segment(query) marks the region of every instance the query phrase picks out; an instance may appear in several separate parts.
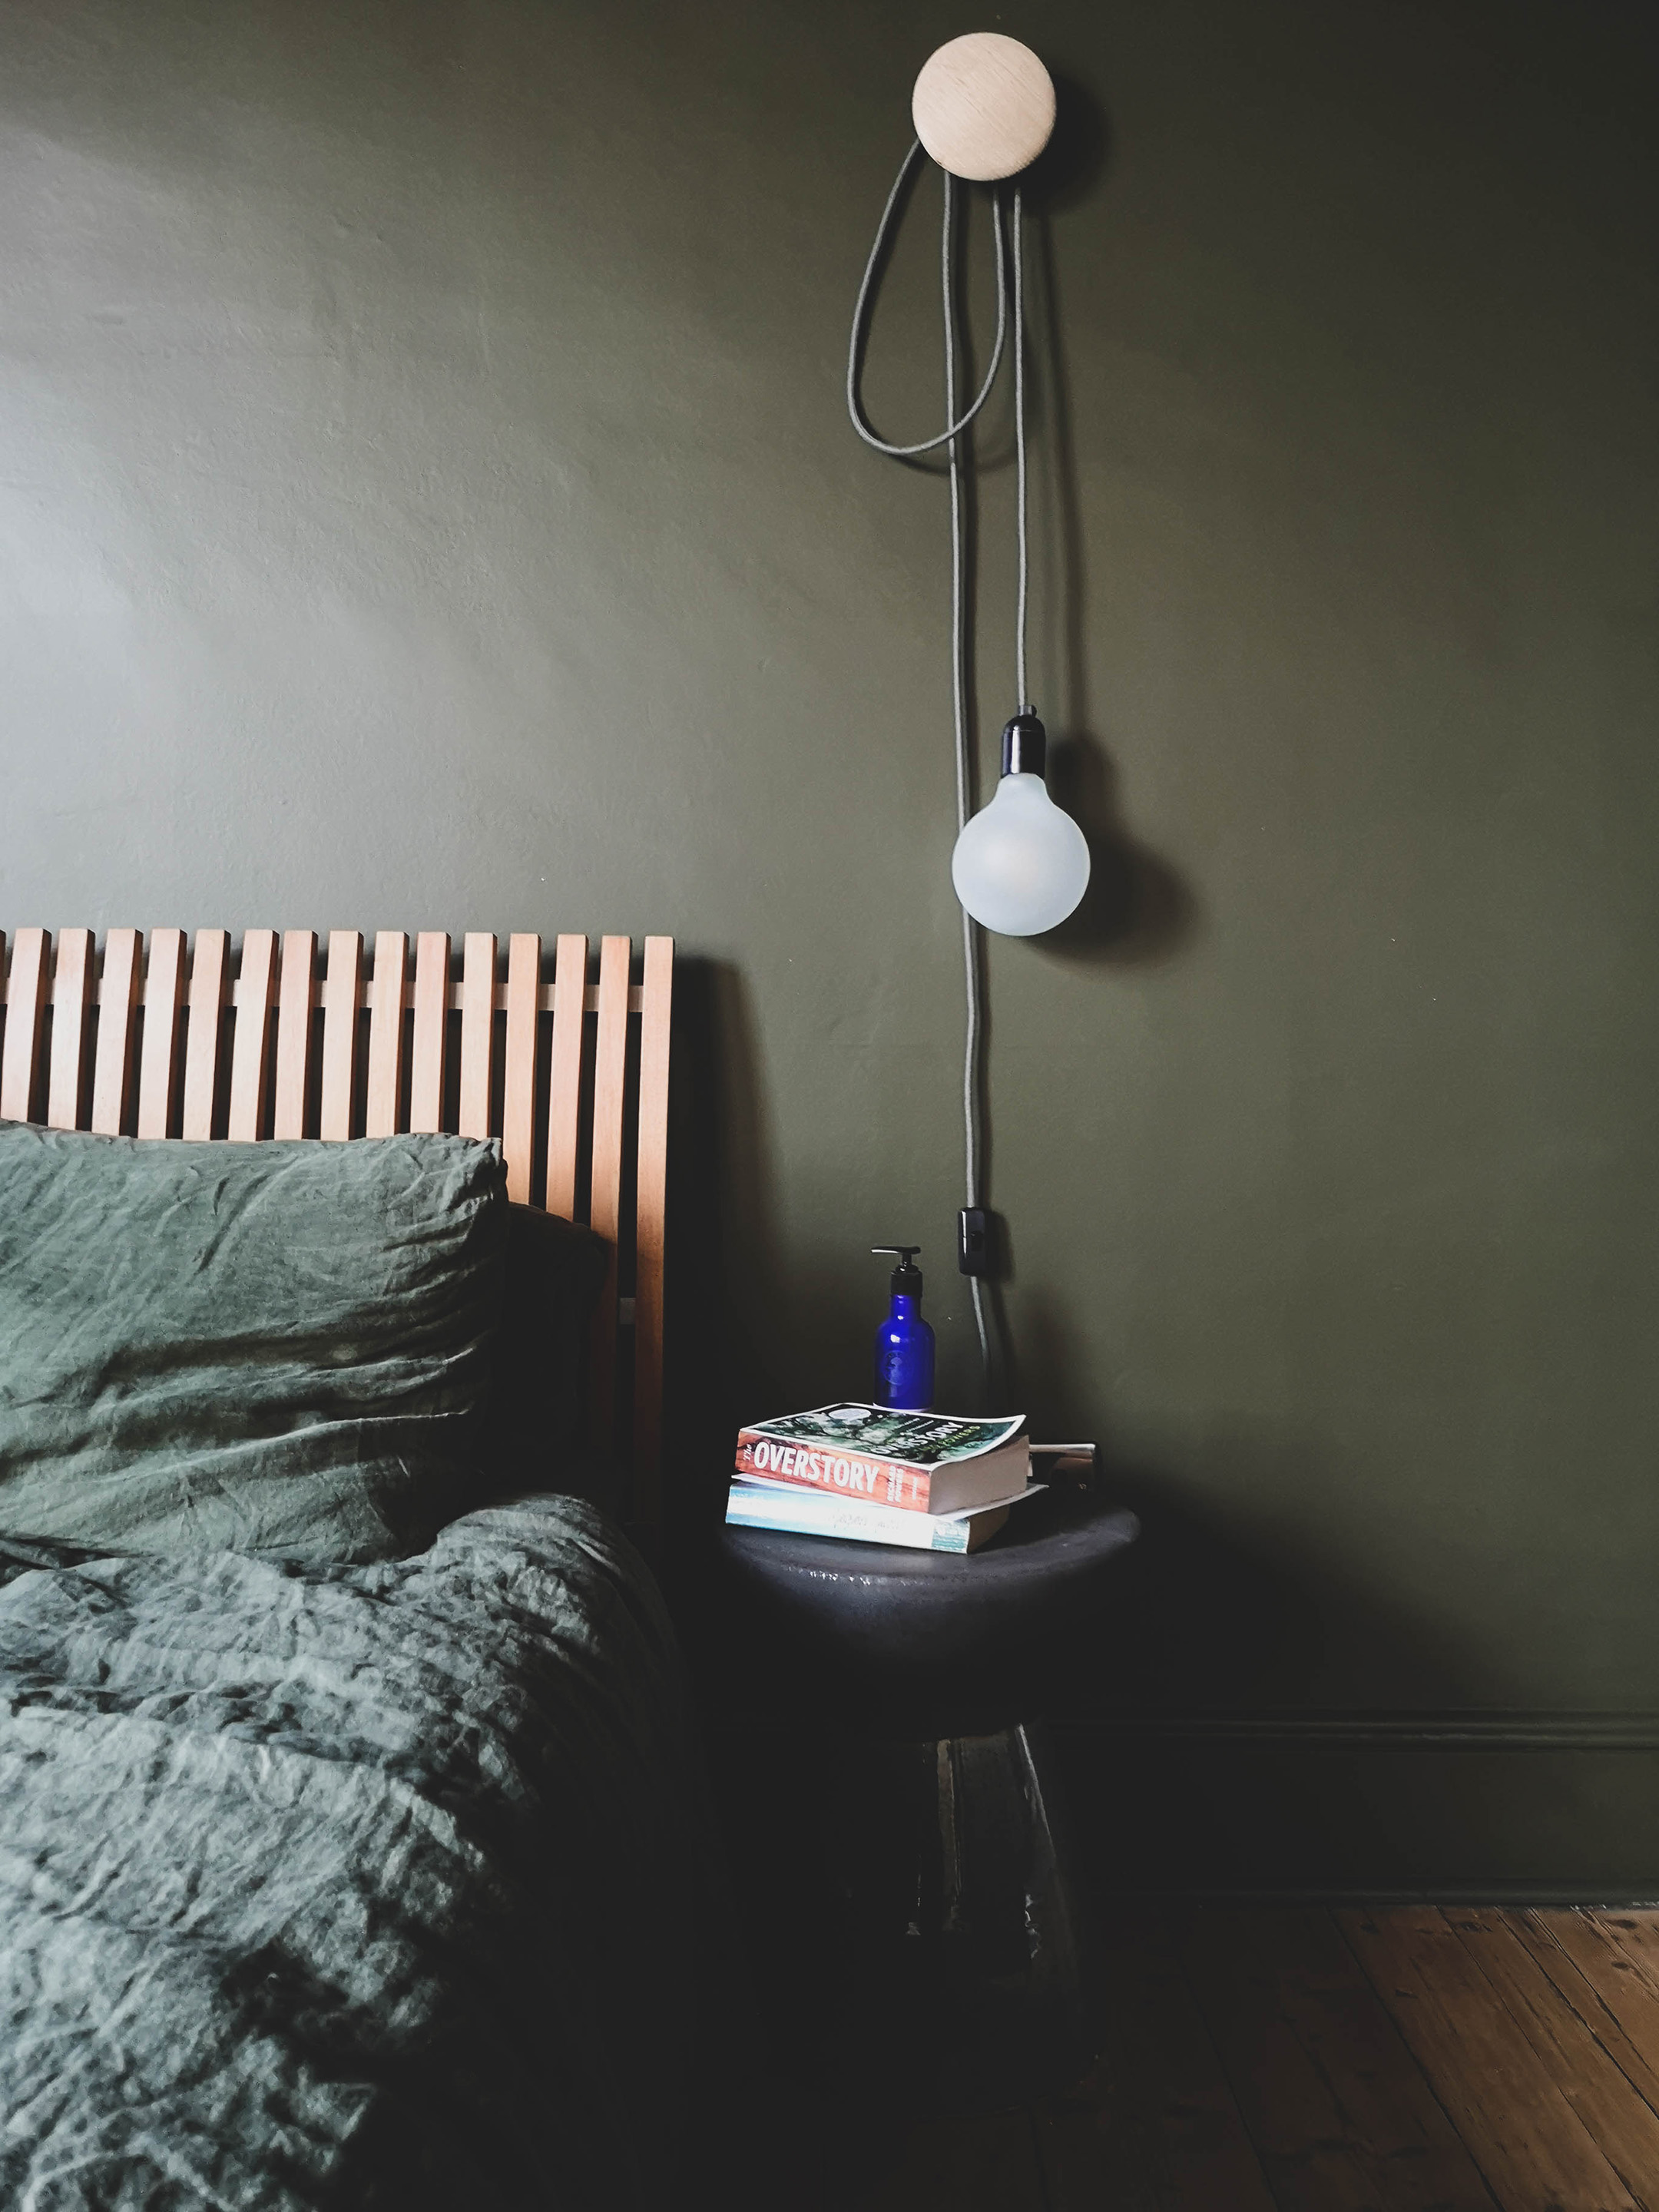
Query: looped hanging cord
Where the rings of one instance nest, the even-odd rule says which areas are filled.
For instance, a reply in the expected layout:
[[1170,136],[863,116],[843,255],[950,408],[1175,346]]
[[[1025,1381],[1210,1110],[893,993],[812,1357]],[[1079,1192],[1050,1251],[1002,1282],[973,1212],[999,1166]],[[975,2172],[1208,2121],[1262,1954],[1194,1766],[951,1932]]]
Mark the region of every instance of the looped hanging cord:
[[[1000,200],[993,199],[998,309],[997,328],[991,360],[980,392],[959,420],[953,418],[954,399],[947,405],[947,428],[937,435],[908,445],[886,442],[872,428],[865,415],[859,391],[859,373],[867,331],[875,276],[885,247],[896,205],[911,169],[923,150],[918,138],[907,153],[885,204],[860,288],[852,324],[847,380],[847,402],[849,417],[860,437],[876,450],[894,458],[914,459],[951,443],[974,420],[986,404],[996,379],[1003,356],[1007,316],[1006,262]],[[954,179],[948,171],[945,173],[946,229],[951,223],[950,202]],[[947,330],[949,319],[949,279],[947,271]]]

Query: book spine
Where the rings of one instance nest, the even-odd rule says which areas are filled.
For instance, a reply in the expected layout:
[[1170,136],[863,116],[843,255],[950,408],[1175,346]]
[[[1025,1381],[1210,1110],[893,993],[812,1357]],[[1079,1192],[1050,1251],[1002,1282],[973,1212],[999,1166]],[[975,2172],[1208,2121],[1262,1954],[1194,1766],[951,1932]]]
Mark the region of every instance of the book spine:
[[730,1524],[951,1553],[967,1553],[970,1529],[966,1521],[945,1521],[924,1515],[892,1516],[886,1509],[872,1510],[837,1499],[822,1501],[823,1509],[808,1515],[793,1510],[788,1496],[732,1495],[729,1498],[726,1519]]
[[739,1432],[735,1464],[737,1474],[786,1482],[866,1504],[884,1504],[927,1515],[930,1510],[931,1474],[863,1454],[838,1452],[824,1447],[787,1444],[782,1440]]

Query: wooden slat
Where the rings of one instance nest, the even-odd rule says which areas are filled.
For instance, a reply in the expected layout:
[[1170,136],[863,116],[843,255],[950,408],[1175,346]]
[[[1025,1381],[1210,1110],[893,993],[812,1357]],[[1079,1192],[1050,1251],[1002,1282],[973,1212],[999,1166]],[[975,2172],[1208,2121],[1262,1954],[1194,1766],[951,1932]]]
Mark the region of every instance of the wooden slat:
[[52,1128],[73,1129],[78,1126],[83,1087],[89,1014],[95,998],[94,939],[91,929],[74,927],[59,932],[52,1000],[53,1014],[46,1122]]
[[532,1176],[535,1125],[534,1103],[541,952],[540,934],[514,933],[508,947],[502,1134],[509,1200],[521,1204],[532,1202]]
[[1281,2212],[1329,2212],[1386,2206],[1401,2173],[1412,2176],[1413,2200],[1449,2212],[1492,2212],[1488,2190],[1384,2007],[1326,1911],[1202,1911],[1185,1915],[1179,1955]]
[[271,1009],[276,985],[276,933],[270,928],[252,928],[244,933],[233,1038],[230,1090],[227,1134],[234,1141],[254,1141],[261,1137],[268,1063]]
[[317,941],[314,931],[292,929],[283,934],[278,1003],[276,1076],[272,1134],[277,1139],[296,1139],[305,1136],[313,1037],[313,1013]]
[[458,1122],[459,1134],[485,1139],[491,1133],[489,1123],[494,1051],[495,979],[496,939],[490,933],[468,933],[465,938],[462,980],[460,1091]]
[[373,979],[370,988],[370,1027],[364,1133],[370,1137],[389,1136],[397,1131],[404,1057],[404,1007],[407,964],[407,938],[403,933],[382,931],[376,934]]
[[1337,1917],[1358,1959],[1424,2069],[1453,2124],[1506,2212],[1544,2212],[1550,2206],[1595,2208],[1595,2212],[1638,2212],[1638,2208],[1522,2031],[1446,1920],[1431,1907],[1382,1911],[1343,1911]]
[[222,1018],[228,980],[228,932],[222,929],[197,931],[191,970],[181,1134],[185,1139],[204,1140],[210,1138],[221,1045]]
[[421,933],[417,938],[413,1003],[410,1123],[410,1132],[437,1133],[441,1127],[446,1064],[449,990],[450,939],[447,933]]
[[1553,2081],[1634,2198],[1645,2205],[1655,2202],[1651,2191],[1659,2182],[1659,2118],[1595,2031],[1594,2005],[1588,2016],[1566,1998],[1524,1943],[1512,1922],[1519,1917],[1501,1911],[1449,1909],[1443,1913],[1545,2063]]
[[591,1424],[595,1443],[604,1450],[614,1444],[619,1241],[623,1158],[630,939],[608,935],[601,940],[598,1026],[596,1037],[591,1168],[592,1181],[591,1226],[607,1241],[610,1255],[605,1285],[595,1316]]
[[143,1030],[140,1065],[137,1133],[140,1138],[164,1138],[170,1133],[177,1079],[180,1014],[184,1000],[185,933],[179,928],[161,927],[149,932],[148,967],[143,995]]
[[126,1121],[134,1089],[133,1032],[141,981],[141,939],[136,928],[112,928],[107,933],[100,987],[90,1127],[97,1133],[118,1134]]
[[329,934],[327,973],[323,989],[324,1013],[319,1136],[325,1140],[343,1140],[350,1137],[356,1042],[362,981],[362,937],[360,932],[336,930]]
[[39,927],[25,927],[15,933],[8,988],[3,1056],[0,1058],[0,1118],[21,1121],[28,1120],[34,1094],[42,1024],[48,997],[50,934]]
[[554,993],[554,1021],[549,1102],[546,1210],[570,1220],[575,1213],[588,942],[586,935],[562,934],[556,939]]
[[674,949],[672,938],[652,935],[645,939],[639,1054],[635,1217],[636,1251],[634,1367],[634,1515],[645,1534],[654,1533],[661,1520],[660,1482],[670,1052]]
[[1110,1998],[1103,2008],[1103,2047],[1091,2073],[1071,2092],[1044,2101],[1036,2116],[1036,2131],[1050,2212],[1275,2212],[1274,2203],[1220,2062],[1158,1917],[1146,1911],[1120,1909],[1103,1917],[1100,1949]]

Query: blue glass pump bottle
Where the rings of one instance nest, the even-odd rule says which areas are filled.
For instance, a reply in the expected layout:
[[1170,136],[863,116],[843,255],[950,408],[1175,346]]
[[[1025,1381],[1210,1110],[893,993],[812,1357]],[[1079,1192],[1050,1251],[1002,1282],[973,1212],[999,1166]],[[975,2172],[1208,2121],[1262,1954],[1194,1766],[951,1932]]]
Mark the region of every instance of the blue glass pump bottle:
[[895,1255],[899,1263],[891,1273],[890,1313],[876,1332],[874,1345],[875,1403],[895,1409],[928,1411],[933,1401],[935,1351],[934,1332],[920,1314],[924,1278],[912,1261],[920,1247],[872,1247],[873,1253]]

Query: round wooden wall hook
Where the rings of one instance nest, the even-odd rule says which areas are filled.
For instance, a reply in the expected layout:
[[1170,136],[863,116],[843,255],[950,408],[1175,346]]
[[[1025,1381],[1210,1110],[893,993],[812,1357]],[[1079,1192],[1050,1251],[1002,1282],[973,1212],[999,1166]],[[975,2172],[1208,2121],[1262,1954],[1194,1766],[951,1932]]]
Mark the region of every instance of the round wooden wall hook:
[[1053,82],[1040,58],[1021,42],[998,33],[974,33],[957,37],[936,50],[920,71],[913,94],[913,118],[916,133],[926,150],[940,166],[966,180],[990,181],[1012,176],[1027,167],[1044,149],[1054,128],[1056,102]]

